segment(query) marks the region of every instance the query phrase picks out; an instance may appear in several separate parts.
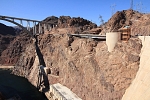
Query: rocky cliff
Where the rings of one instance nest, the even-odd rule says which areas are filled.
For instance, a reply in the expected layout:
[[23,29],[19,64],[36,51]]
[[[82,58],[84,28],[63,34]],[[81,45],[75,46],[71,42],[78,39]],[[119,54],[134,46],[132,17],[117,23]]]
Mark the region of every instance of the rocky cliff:
[[[99,100],[110,100],[114,99],[117,100],[121,100],[122,97],[126,90],[129,86],[134,78],[139,67],[139,59],[140,59],[139,55],[141,47],[141,41],[135,38],[131,39],[127,42],[118,42],[113,52],[109,53],[107,50],[107,47],[105,41],[97,41],[89,39],[83,39],[72,37],[70,37],[65,34],[57,35],[45,34],[37,36],[38,42],[38,46],[43,57],[45,65],[51,69],[51,74],[48,75],[49,82],[51,84],[59,82],[69,88],[80,97],[84,100],[92,100],[90,99]],[[25,52],[23,52],[21,58],[20,56],[19,63],[15,66],[17,67],[15,73],[19,75],[26,76],[32,84],[37,85],[38,67],[40,62],[37,58],[37,53],[36,55],[34,43],[30,43],[26,48]]]
[[149,30],[150,24],[150,20],[149,18],[150,14],[141,13],[137,11],[131,10],[125,10],[121,11],[117,11],[104,25],[102,25],[103,30],[102,30],[101,34],[105,34],[107,32],[118,31],[118,29],[119,29],[126,26],[130,26],[131,28],[132,33],[131,34],[132,36],[139,35],[150,35],[149,33],[150,29]]
[[10,35],[5,35],[7,36],[1,35],[0,36],[0,64],[5,65],[15,65],[18,60],[19,56],[20,58],[21,53],[25,51],[26,47],[26,45],[27,45],[32,41],[31,37],[27,34],[26,33],[22,33],[22,34],[14,36]]
[[59,34],[57,33],[61,34],[72,33],[77,33],[79,34],[84,31],[90,30],[97,27],[98,26],[94,23],[93,23],[90,21],[80,17],[76,17],[64,16],[60,16],[59,18],[54,16],[50,16],[43,20],[43,22],[51,23],[51,27],[55,28],[50,32],[47,33],[52,34],[57,34],[55,33]]
[[[8,45],[10,45],[13,40],[14,40],[16,35],[18,34],[14,28],[12,27],[10,27],[0,23],[0,64],[9,64],[7,63],[12,64],[11,62],[13,61],[7,61],[10,56],[10,55],[7,56],[8,53],[6,49],[11,46]],[[15,51],[11,51],[9,52],[13,52]],[[14,56],[16,56],[15,54]],[[14,58],[13,60],[15,60]]]
[[59,18],[54,16],[49,16],[51,17],[48,17],[42,21],[45,22],[51,23],[58,26],[60,28],[75,27],[85,27],[83,28],[88,27],[90,28],[88,29],[91,29],[97,27],[97,25],[88,20],[85,19],[80,17],[76,17],[64,16],[60,16]]

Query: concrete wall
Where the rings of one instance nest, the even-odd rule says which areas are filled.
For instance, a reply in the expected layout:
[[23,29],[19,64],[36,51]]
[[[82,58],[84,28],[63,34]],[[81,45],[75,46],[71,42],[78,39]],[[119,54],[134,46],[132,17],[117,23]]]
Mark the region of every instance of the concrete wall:
[[150,36],[142,36],[138,37],[142,40],[142,45],[143,45],[140,56],[141,57],[140,60],[140,64],[139,69],[135,78],[129,88],[128,88],[123,96],[122,100],[150,100]]
[[55,100],[55,99],[62,100],[83,100],[80,98],[75,94],[68,88],[64,86],[59,83],[56,84],[50,85],[50,89],[49,93],[53,93],[52,99],[53,98]]
[[108,51],[110,52],[113,51],[114,48],[117,42],[120,38],[120,33],[118,32],[108,32],[110,33],[106,33],[106,43],[108,47]]

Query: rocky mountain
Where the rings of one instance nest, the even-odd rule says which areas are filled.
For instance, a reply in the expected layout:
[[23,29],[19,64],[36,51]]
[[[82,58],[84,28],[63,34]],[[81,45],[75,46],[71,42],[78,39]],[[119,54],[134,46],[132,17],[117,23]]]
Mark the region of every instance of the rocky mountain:
[[118,29],[126,26],[130,26],[132,30],[131,36],[132,35],[138,35],[136,34],[143,35],[149,35],[149,30],[150,32],[149,26],[150,28],[150,17],[149,19],[150,14],[139,13],[138,11],[130,10],[122,10],[124,11],[119,11],[114,14],[108,21],[109,22],[107,22],[102,26],[103,30],[102,30],[101,34],[105,34],[107,32],[118,31]]
[[81,27],[88,26],[91,28],[89,29],[97,27],[97,25],[93,23],[92,22],[82,18],[78,17],[63,16],[58,17],[60,18],[53,16],[49,16],[51,17],[48,17],[42,21],[45,22],[51,23],[57,25],[59,28],[72,27],[70,26],[74,27],[78,27],[83,26]]
[[89,30],[97,27],[97,26],[96,24],[91,22],[91,21],[78,17],[62,16],[58,17],[60,18],[54,16],[48,17],[47,18],[43,20],[43,22],[52,23],[52,24],[51,26],[56,28],[51,32],[49,32],[49,34],[62,33],[68,33],[66,32],[72,33],[76,33],[80,34],[81,32]]

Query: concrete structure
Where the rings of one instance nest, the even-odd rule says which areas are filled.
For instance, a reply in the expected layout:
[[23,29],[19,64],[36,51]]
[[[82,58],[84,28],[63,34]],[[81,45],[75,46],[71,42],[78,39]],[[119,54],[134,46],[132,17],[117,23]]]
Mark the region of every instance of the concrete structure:
[[105,40],[106,38],[106,36],[104,35],[100,35],[88,34],[67,34],[70,36],[74,36],[82,38],[87,38],[96,39]]
[[140,62],[139,69],[135,78],[132,83],[126,91],[124,95],[123,96],[122,100],[150,100],[150,36],[140,36],[138,37],[142,40],[142,44],[143,46],[141,50],[140,58]]
[[50,70],[50,68],[46,67],[45,66],[44,70],[46,74],[46,75],[51,73]]
[[8,66],[0,65],[0,68],[5,69],[12,69],[16,66]]
[[131,34],[131,28],[129,26],[125,26],[127,27],[121,28],[119,30],[121,33],[121,39],[122,41],[126,41],[126,43],[129,39]]
[[50,84],[50,89],[49,93],[54,100],[83,100],[80,98],[69,89],[68,88],[64,86],[59,83],[51,85]]
[[119,39],[120,41],[120,33],[118,32],[108,32],[110,33],[106,33],[106,43],[108,47],[108,51],[111,52],[112,52],[115,46],[118,41]]
[[86,34],[67,34],[70,36],[74,36],[82,38],[89,38],[93,39],[106,40],[106,43],[108,47],[108,51],[110,52],[113,51],[113,50],[115,46],[119,39],[120,40],[121,39],[120,32],[108,32],[110,33],[106,33],[106,35],[100,35]]
[[[40,33],[43,33],[48,30],[49,32],[51,29],[53,25],[54,27],[53,23],[48,23],[36,20],[27,19],[14,17],[5,16],[1,16],[0,14],[0,20],[2,20],[10,22],[20,27],[27,33],[31,34],[32,36]],[[24,23],[22,22],[26,22],[26,26],[22,24]],[[31,22],[32,24],[34,26],[31,26]],[[31,29],[32,27],[32,31],[31,33]],[[18,23],[19,20],[20,23]]]

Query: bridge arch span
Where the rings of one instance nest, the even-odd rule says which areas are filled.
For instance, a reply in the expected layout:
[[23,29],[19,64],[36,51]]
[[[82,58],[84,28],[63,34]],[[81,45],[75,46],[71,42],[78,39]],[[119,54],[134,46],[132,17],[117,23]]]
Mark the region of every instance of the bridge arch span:
[[23,31],[29,34],[33,37],[33,34],[25,28],[20,24],[14,21],[7,19],[0,18],[0,20],[3,20],[14,24],[18,26],[23,29]]

